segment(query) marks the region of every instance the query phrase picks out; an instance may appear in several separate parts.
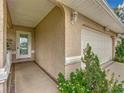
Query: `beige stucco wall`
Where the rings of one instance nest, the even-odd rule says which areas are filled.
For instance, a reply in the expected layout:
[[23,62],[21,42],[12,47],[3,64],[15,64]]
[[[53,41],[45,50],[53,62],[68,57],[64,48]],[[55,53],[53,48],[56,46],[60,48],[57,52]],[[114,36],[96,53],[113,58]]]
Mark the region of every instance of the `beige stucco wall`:
[[5,65],[5,61],[6,47],[6,43],[3,42],[6,42],[6,27],[7,19],[6,21],[7,16],[6,5],[4,0],[0,0],[0,68],[3,67],[4,63]]
[[65,56],[65,27],[63,11],[60,8],[56,7],[40,22],[40,24],[36,27],[35,31],[35,35],[36,49],[36,62],[50,74],[51,74],[52,77],[57,78],[57,76],[59,72],[63,72],[64,73]]
[[0,67],[4,66],[3,65],[3,0],[0,0]]
[[3,86],[4,85],[0,84],[0,93],[4,92],[3,91]]
[[69,78],[70,74],[70,72],[74,72],[76,69],[80,69],[81,65],[80,63],[73,63],[75,64],[70,64],[65,66],[65,74],[66,78]]
[[[6,0],[0,0],[0,69],[4,68],[4,66],[6,63],[6,39],[7,25],[7,11],[6,4]],[[6,84],[5,86],[6,81],[4,82],[0,81],[0,93],[6,93]]]
[[6,80],[5,82],[1,82],[0,85],[0,93],[7,93],[6,86],[7,88]]
[[108,34],[112,36],[116,36],[116,35],[115,33],[110,31],[111,32],[105,32],[104,26],[102,26],[86,17],[78,13],[78,17],[77,21],[73,24],[71,24],[71,13],[74,11],[67,7],[64,7],[65,11],[65,23],[66,21],[65,30],[66,28],[65,33],[65,51],[66,51],[65,53],[66,57],[79,56],[81,55],[81,30],[83,27],[83,25],[91,27],[106,34]]
[[7,35],[7,39],[12,40],[12,53],[13,55],[12,56],[13,62],[19,62],[24,61],[28,60],[26,61],[30,60],[34,60],[35,58],[35,54],[34,53],[36,52],[32,52],[32,57],[27,59],[16,59],[16,32],[19,31],[24,31],[31,32],[31,37],[32,47],[31,45],[32,51],[35,51],[35,47],[33,46],[35,46],[34,42],[35,44],[34,39],[34,32],[33,28],[26,27],[20,26],[13,26],[13,28],[9,29],[8,28]]

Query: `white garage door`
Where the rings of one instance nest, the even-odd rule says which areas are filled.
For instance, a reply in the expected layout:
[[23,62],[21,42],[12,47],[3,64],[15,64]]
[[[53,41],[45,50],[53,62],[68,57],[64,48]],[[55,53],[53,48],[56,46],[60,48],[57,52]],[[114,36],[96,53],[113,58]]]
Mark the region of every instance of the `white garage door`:
[[86,46],[88,42],[92,47],[93,50],[95,54],[97,54],[99,58],[101,63],[104,63],[112,59],[112,40],[110,36],[100,32],[96,31],[92,29],[87,28],[83,28],[81,32],[81,47],[83,50]]

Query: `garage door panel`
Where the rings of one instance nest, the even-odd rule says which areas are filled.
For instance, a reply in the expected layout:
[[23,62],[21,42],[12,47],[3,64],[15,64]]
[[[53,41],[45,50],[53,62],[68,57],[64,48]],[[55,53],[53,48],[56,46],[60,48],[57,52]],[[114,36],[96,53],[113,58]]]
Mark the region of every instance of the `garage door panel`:
[[87,28],[83,28],[85,29],[82,29],[81,34],[81,47],[83,50],[86,46],[88,42],[92,47],[93,50],[95,54],[97,54],[101,62],[102,63],[106,62],[112,59],[112,40],[110,36],[100,32]]

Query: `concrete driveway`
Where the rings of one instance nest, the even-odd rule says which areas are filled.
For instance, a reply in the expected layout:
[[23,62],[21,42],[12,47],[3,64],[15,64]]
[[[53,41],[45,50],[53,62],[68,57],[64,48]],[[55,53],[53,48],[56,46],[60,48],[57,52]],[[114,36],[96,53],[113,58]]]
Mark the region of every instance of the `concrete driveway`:
[[115,79],[119,80],[120,81],[124,81],[124,63],[113,62],[113,63],[109,65],[109,66],[104,69],[109,70],[109,72],[107,72],[107,75],[109,79],[112,77],[112,73],[114,73],[115,77]]

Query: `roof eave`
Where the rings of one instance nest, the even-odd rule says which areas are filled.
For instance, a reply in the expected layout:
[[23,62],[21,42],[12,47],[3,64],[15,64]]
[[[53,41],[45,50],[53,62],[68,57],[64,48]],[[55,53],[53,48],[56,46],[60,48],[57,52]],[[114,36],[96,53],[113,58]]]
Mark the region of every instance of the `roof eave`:
[[103,2],[104,5],[101,4],[101,6],[103,6],[104,7],[105,5],[108,12],[111,16],[117,23],[123,27],[124,27],[124,25],[114,12],[110,7],[107,2],[106,0],[100,0],[98,1],[99,0],[95,0],[100,4],[99,1]]

